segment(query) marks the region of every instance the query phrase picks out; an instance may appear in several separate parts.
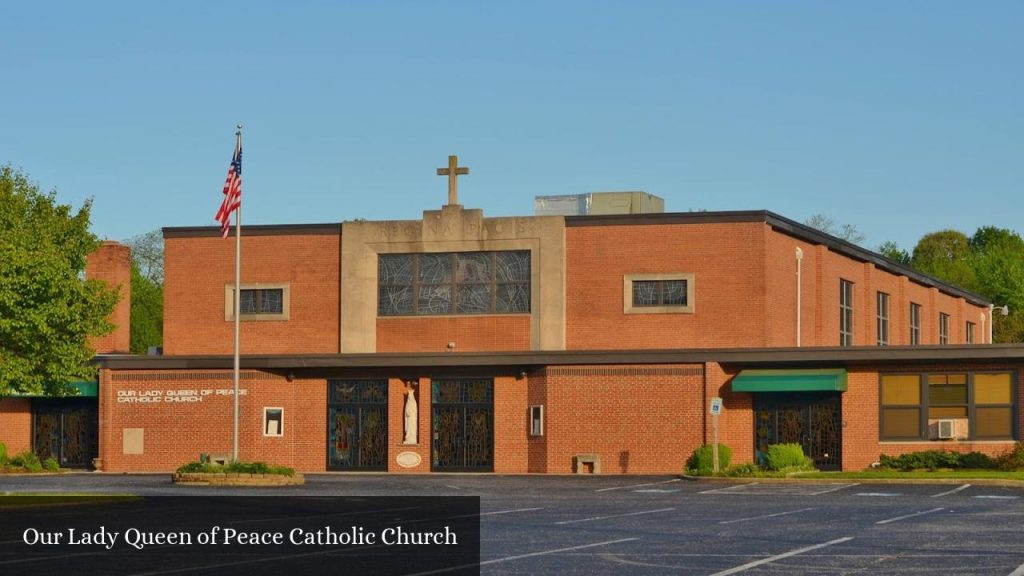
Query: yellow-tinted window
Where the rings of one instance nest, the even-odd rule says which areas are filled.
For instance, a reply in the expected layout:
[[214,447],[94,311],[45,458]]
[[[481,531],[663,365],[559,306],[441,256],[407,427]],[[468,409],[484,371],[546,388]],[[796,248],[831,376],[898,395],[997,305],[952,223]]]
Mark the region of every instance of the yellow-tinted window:
[[916,405],[920,404],[920,377],[917,375],[884,375],[882,378],[882,405]]
[[957,406],[943,406],[941,407],[930,407],[928,411],[928,417],[931,419],[968,418],[968,411],[966,406],[961,407]]
[[920,410],[915,408],[885,408],[882,413],[882,434],[883,438],[915,438],[920,436]]
[[1012,383],[1010,373],[1004,373],[1002,374],[974,374],[974,400],[976,404],[1012,404]]
[[1012,409],[1008,407],[978,407],[975,412],[976,416],[975,433],[976,437],[996,437],[1007,438],[1012,435]]

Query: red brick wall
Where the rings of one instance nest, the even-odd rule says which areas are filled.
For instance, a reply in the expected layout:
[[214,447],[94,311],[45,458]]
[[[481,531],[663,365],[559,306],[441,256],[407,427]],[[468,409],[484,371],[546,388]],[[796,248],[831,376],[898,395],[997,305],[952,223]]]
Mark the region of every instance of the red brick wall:
[[529,315],[513,316],[481,316],[407,317],[397,318],[377,317],[377,352],[448,352],[448,342],[454,342],[456,352],[530,350],[531,326]]
[[715,396],[723,398],[723,407],[719,419],[719,443],[727,445],[732,451],[731,465],[753,462],[754,446],[754,432],[753,395],[748,393],[735,393],[731,391],[731,379],[740,371],[733,369],[727,370],[717,363],[706,363],[706,399],[702,405],[705,430],[702,443],[712,444],[713,428],[712,417],[710,413],[710,399]]
[[531,406],[538,405],[544,407],[543,435],[537,436],[529,436],[529,412],[525,414],[527,428],[528,462],[527,471],[531,473],[547,473],[548,457],[548,431],[547,408],[548,400],[546,371],[542,370],[529,375],[526,411]]
[[[242,284],[259,283],[290,283],[290,319],[286,321],[243,321],[241,325],[241,353],[337,353],[339,349],[339,279],[340,235],[305,235],[247,236],[242,234]],[[229,238],[165,238],[165,290],[164,353],[168,355],[197,354],[229,354],[233,352],[233,322],[225,320],[225,285],[234,285],[235,242]]]
[[10,398],[0,399],[0,442],[6,445],[8,455],[12,456],[31,448],[32,436],[32,416],[30,399]]
[[600,454],[602,474],[649,474],[680,473],[693,450],[701,444],[703,379],[701,365],[648,367],[635,366],[548,367],[547,371],[546,440],[548,473],[571,473],[574,454]]
[[113,332],[105,336],[91,339],[89,343],[97,354],[112,353],[128,353],[130,346],[131,261],[130,250],[127,246],[111,241],[103,241],[97,250],[87,256],[86,271],[86,278],[104,281],[111,288],[118,288],[120,298],[110,318],[115,327]]
[[[388,471],[394,473],[429,473],[431,465],[431,385],[428,378],[408,379],[390,378],[389,382],[388,397],[388,441],[389,445],[387,465]],[[417,445],[404,445],[404,420],[405,394],[408,389],[413,390],[418,406],[418,418]],[[413,452],[420,456],[420,465],[407,468],[398,465],[396,460],[399,454],[405,452]]]
[[[759,223],[695,224],[571,227],[566,229],[566,337],[568,349],[614,349],[763,346],[765,341],[764,223]],[[623,314],[623,275],[644,273],[694,273],[694,314]]]
[[[186,462],[198,460],[200,453],[230,456],[232,452],[233,396],[217,393],[232,389],[231,371],[154,372],[150,371],[119,371],[113,378],[110,370],[103,369],[100,402],[101,426],[100,456],[107,471],[169,471]],[[292,383],[279,376],[245,370],[239,388],[247,393],[240,396],[239,458],[247,461],[258,460],[294,467],[301,471],[323,471],[326,465],[326,382],[322,379],[295,379]],[[170,390],[197,390],[203,401],[184,403],[127,403],[118,401],[122,394],[161,391],[165,397]],[[284,437],[263,436],[263,407],[284,407]],[[144,428],[144,453],[140,455],[123,455],[123,428]],[[202,390],[213,390],[209,395],[203,395]]]

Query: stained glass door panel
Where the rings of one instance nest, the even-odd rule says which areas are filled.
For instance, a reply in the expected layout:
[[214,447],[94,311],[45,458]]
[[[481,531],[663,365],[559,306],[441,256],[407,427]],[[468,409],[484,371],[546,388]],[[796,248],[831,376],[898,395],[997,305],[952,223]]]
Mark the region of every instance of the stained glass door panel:
[[436,471],[493,471],[494,428],[493,423],[493,381],[485,379],[446,379],[432,381],[432,469]]
[[819,394],[757,393],[755,397],[755,456],[758,463],[762,464],[771,444],[796,443],[803,447],[804,454],[813,460],[816,468],[823,470],[841,470],[841,400],[839,394]]
[[328,380],[328,470],[387,470],[387,383],[383,380]]

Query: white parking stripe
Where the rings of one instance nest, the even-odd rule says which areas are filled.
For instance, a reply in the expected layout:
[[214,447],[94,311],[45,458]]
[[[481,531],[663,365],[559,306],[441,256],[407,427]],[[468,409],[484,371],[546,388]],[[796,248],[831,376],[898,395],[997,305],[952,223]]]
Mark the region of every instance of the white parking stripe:
[[932,495],[932,497],[939,497],[948,495],[956,493],[970,487],[972,484],[963,484],[954,489],[943,492],[938,494]]
[[759,516],[723,521],[719,522],[719,524],[728,524],[760,519],[782,516],[813,510],[815,508],[802,508],[802,509]]
[[854,537],[844,537],[827,542],[798,549],[774,556],[751,562],[723,571],[718,572],[710,576],[726,576],[740,572],[759,566],[804,553],[810,551],[845,542],[852,540]]
[[536,507],[532,508],[525,508],[508,510],[488,512],[480,513],[479,516],[497,515],[514,513],[521,512],[534,511],[544,509],[541,507]]
[[1014,571],[1009,574],[1008,576],[1024,576],[1024,564],[1019,565]]
[[896,517],[876,522],[876,525],[886,524],[894,522],[901,520],[919,516],[929,514],[940,511],[946,509],[941,507],[940,507],[929,510],[906,515]]
[[759,484],[758,482],[753,482],[749,483],[735,485],[731,485],[727,487],[703,491],[699,492],[701,494],[709,494],[721,492],[726,492],[730,491],[735,492],[738,490],[742,490],[748,487],[755,486]]
[[640,487],[658,485],[670,483],[679,482],[681,479],[672,479],[666,481],[649,483],[637,484],[632,485],[628,486],[622,486],[606,488],[594,490],[594,492],[603,492],[617,490],[621,490]]
[[997,495],[977,495],[973,498],[982,499],[1019,499],[1021,496]]
[[455,571],[464,569],[533,557],[553,554],[597,547],[638,540],[640,539],[635,537],[595,543],[558,549],[531,553],[483,561],[478,564],[469,564],[445,568],[437,570],[415,573],[406,576],[425,576],[442,573]]
[[571,520],[556,522],[555,525],[561,525],[593,521],[606,519],[641,515],[672,511],[676,508],[664,508],[655,510],[635,512],[623,514],[615,515],[591,517],[582,519]]
[[891,493],[869,492],[864,493],[858,493],[854,496],[873,497],[896,497],[902,495],[899,493]]

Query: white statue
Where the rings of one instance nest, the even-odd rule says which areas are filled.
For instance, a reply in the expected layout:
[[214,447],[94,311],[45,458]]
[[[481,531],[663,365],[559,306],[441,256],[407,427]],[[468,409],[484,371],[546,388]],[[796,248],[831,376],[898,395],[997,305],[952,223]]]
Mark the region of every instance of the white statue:
[[405,434],[403,443],[409,445],[415,445],[418,441],[417,437],[418,421],[418,406],[412,388],[406,391],[407,396],[405,406],[404,414]]

